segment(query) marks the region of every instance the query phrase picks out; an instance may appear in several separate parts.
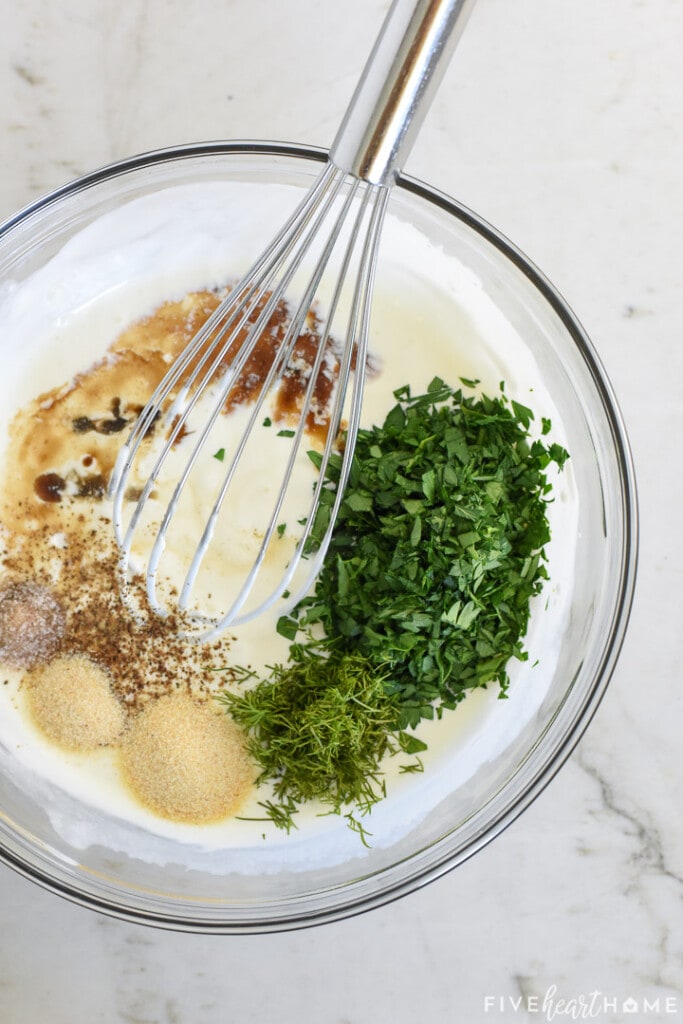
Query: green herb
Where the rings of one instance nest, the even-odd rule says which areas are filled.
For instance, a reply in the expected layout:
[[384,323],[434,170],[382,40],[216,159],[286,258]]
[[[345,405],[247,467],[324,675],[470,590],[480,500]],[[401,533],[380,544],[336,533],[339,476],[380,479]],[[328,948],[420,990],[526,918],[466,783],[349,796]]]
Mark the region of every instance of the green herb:
[[262,424],[263,427],[269,427],[272,425],[272,421],[270,417],[265,417]]
[[291,429],[282,429],[278,431],[276,436],[281,437],[295,437],[295,431]]
[[[546,512],[551,489],[547,474],[551,464],[560,470],[569,456],[562,447],[531,436],[533,410],[506,397],[502,383],[499,398],[469,396],[435,377],[425,394],[413,396],[407,386],[394,393],[398,401],[381,426],[359,432],[350,476],[328,552],[313,593],[278,623],[278,631],[291,641],[289,663],[271,668],[268,677],[243,693],[224,693],[220,699],[247,734],[249,749],[261,769],[259,781],[271,780],[274,799],[260,803],[266,817],[289,832],[300,803],[317,800],[332,813],[342,814],[367,846],[369,834],[349,807],[365,815],[385,793],[380,763],[385,754],[402,752],[415,759],[399,768],[404,773],[424,770],[419,756],[427,745],[405,729],[457,705],[470,689],[496,681],[504,698],[509,682],[506,666],[511,658],[527,659],[523,646],[531,602],[547,577],[544,548],[550,536]],[[312,529],[310,549],[317,547],[328,523],[341,461],[335,454],[330,461],[322,507]],[[247,681],[254,673],[236,668],[232,678]],[[549,433],[550,421],[542,419],[541,437]],[[320,453],[308,452],[317,467]],[[479,382],[462,380],[467,388]]]
[[[532,409],[501,394],[498,398],[468,396],[435,377],[425,394],[413,396],[407,386],[395,392],[398,403],[389,413],[383,425],[359,432],[347,491],[342,501],[330,548],[313,593],[277,625],[280,632],[291,639],[316,623],[345,649],[386,668],[386,691],[401,702],[400,728],[417,724],[422,717],[433,717],[436,708],[454,706],[473,688],[497,681],[504,697],[509,681],[506,665],[511,658],[527,659],[522,643],[528,624],[531,598],[539,593],[546,578],[544,547],[550,536],[546,512],[551,488],[545,473],[552,462],[561,469],[568,455],[560,446],[531,438]],[[326,502],[312,532],[313,548],[325,531],[341,460],[332,458]]]
[[[385,754],[403,751],[409,754],[425,746],[412,747],[411,738],[398,733],[398,698],[388,692],[385,674],[361,654],[340,652],[324,640],[292,645],[290,663],[273,667],[268,678],[243,693],[223,693],[220,698],[237,724],[248,733],[248,749],[261,769],[259,781],[272,780],[275,800],[262,803],[266,816],[288,831],[293,825],[293,812],[303,802],[317,800],[331,813],[341,813],[351,805],[364,814],[386,794],[380,764]],[[357,830],[357,820],[346,814],[349,824]]]
[[280,804],[275,803],[269,800],[259,802],[258,805],[264,809],[265,817],[258,817],[238,816],[239,820],[250,821],[272,821],[276,826],[285,830],[289,833],[292,829],[297,827],[294,820],[294,815],[298,809],[296,803],[290,798],[284,798]]
[[282,523],[277,525],[277,533],[279,537],[283,536],[286,530],[286,523]]
[[221,462],[223,462],[225,457],[225,448],[221,448],[212,456],[216,459]]

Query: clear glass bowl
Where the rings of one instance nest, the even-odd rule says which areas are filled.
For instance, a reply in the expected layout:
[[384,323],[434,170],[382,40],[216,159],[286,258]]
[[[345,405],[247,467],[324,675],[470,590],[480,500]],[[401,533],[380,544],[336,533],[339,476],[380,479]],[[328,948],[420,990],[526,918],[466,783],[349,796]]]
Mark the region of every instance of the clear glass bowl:
[[[514,667],[510,701],[489,701],[483,712],[465,717],[454,767],[438,761],[402,795],[388,797],[368,824],[379,840],[368,849],[339,837],[339,832],[291,836],[250,849],[210,849],[143,834],[142,830],[79,802],[46,779],[37,780],[18,763],[11,748],[0,744],[0,854],[6,863],[36,882],[81,904],[132,921],[185,930],[230,933],[284,930],[341,918],[397,898],[433,880],[474,854],[524,810],[568,757],[594,713],[611,677],[626,628],[635,577],[637,539],[635,483],[627,439],[611,388],[589,339],[559,294],[523,254],[475,214],[418,181],[403,177],[391,195],[390,216],[416,244],[394,245],[390,234],[378,271],[378,295],[404,279],[414,282],[428,322],[432,307],[448,320],[449,303],[458,305],[459,316],[478,318],[468,302],[489,311],[477,330],[492,349],[513,337],[522,380],[528,366],[544,413],[546,405],[572,458],[559,500],[568,506],[561,537],[550,552],[551,585],[543,608],[534,614],[528,642],[530,660]],[[190,146],[148,154],[112,165],[65,186],[19,213],[0,228],[0,299],[50,260],[65,243],[94,220],[130,201],[171,187],[201,182],[257,183],[264,193],[281,184],[300,191],[309,188],[326,156],[322,151],[278,144],[248,142]],[[22,360],[10,335],[2,333],[0,357],[8,372]],[[254,212],[264,240],[279,226],[267,204]],[[539,643],[545,652],[540,671],[534,656]],[[127,243],[124,236],[110,240],[111,252]],[[478,352],[470,352],[468,370],[477,370]]]

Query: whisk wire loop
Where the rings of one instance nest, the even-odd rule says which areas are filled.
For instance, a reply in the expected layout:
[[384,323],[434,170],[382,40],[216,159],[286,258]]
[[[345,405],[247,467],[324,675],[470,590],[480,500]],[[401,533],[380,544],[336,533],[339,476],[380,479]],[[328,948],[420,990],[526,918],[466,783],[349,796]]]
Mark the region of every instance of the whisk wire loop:
[[[342,458],[342,473],[345,480],[349,468],[358,427],[367,353],[367,330],[372,281],[364,290],[356,286],[344,342],[326,438],[315,482],[312,486],[309,508],[302,521],[302,530],[287,569],[267,598],[243,615],[239,614],[259,574],[275,529],[305,431],[307,412],[310,408],[317,377],[322,366],[336,313],[363,228],[368,232],[359,261],[359,280],[368,274],[366,263],[375,263],[380,230],[386,204],[387,189],[367,186],[357,210],[339,270],[302,404],[302,409],[276,501],[257,555],[240,591],[229,610],[215,625],[209,636],[216,635],[229,625],[236,626],[255,618],[274,604],[285,592],[300,566],[312,528],[331,456],[338,440],[352,364],[355,360],[355,388],[350,415],[350,438],[347,430],[345,454]],[[329,527],[321,541],[295,596],[289,599],[290,606],[310,588],[332,536]],[[311,288],[299,307],[296,320],[306,315],[310,296],[317,287],[338,234],[335,229],[328,243],[327,249],[311,281]],[[212,512],[211,531],[230,483],[229,475]],[[201,561],[210,540],[208,528],[195,555],[195,562]],[[360,183],[355,181],[340,217],[345,218]],[[264,388],[258,397],[261,401],[266,393]],[[243,441],[249,433],[251,422],[243,436]],[[186,581],[191,588],[195,577]],[[181,594],[180,607],[185,607]]]
[[[316,554],[303,585],[289,600],[292,607],[305,595],[319,572],[328,549],[339,509],[349,477],[360,422],[368,356],[369,325],[381,234],[389,196],[389,187],[372,185],[375,201],[363,250],[354,294],[352,314],[347,332],[343,361],[339,376],[341,384],[338,390],[333,417],[338,432],[350,374],[350,359],[355,356],[356,368],[353,377],[352,394],[338,480],[326,530],[319,542]],[[329,431],[316,485],[316,490],[300,544],[302,551],[315,524],[315,510],[318,499],[317,490],[324,480],[332,453],[335,434]]]
[[[212,408],[194,445],[167,505],[149,557],[146,578],[148,596],[152,609],[162,611],[156,596],[157,571],[164,551],[168,527],[177,510],[179,501],[198,459],[234,385],[239,379],[307,252],[307,236],[299,233],[277,262],[276,270],[281,269],[288,255],[292,257],[278,282],[273,284],[273,270],[252,292],[252,300],[236,326],[232,315],[227,323],[234,327],[220,330],[181,393],[166,414],[172,425],[167,439],[150,474],[146,488],[154,485],[166,460],[207,386],[215,380],[227,354],[243,332],[247,331],[234,360],[217,388]],[[307,291],[288,327],[286,334],[267,373],[240,444],[231,462],[223,495],[234,474],[265,398],[284,371],[304,322],[333,246],[329,242]],[[206,543],[202,540],[197,550],[199,558],[193,560],[182,588],[179,607],[185,611],[191,587],[213,531],[217,516],[209,518],[205,531]],[[316,217],[307,227],[308,231],[319,232],[344,182],[344,172],[338,172],[320,208],[308,212]],[[141,496],[130,524],[126,543],[131,544],[150,491]],[[353,196],[356,185],[350,192],[336,226],[339,231]],[[197,382],[199,372],[213,354],[213,359],[199,386]],[[242,281],[230,293],[239,295]],[[268,300],[259,308],[266,295]],[[333,229],[330,242],[335,238]],[[230,294],[224,302],[229,304]]]
[[[249,439],[269,394],[280,382],[291,358],[293,350],[307,318],[339,234],[361,182],[353,181],[322,253],[315,267],[299,305],[291,318],[286,332],[252,407],[247,424],[228,466],[223,484],[209,516],[204,532],[193,558],[181,591],[179,607],[185,611],[200,566],[211,541],[222,506],[236,470],[244,454]],[[321,334],[302,404],[303,413],[299,418],[295,435],[285,469],[282,484],[252,569],[226,618],[235,623],[234,618],[248,596],[276,527],[277,521],[291,477],[297,452],[303,436],[307,412],[310,408],[316,381],[324,358],[330,322],[328,317],[328,329]],[[257,324],[244,344],[245,349],[250,352],[260,335]],[[273,601],[286,589],[288,580],[279,587]],[[341,288],[346,271],[342,268],[337,291]],[[197,444],[198,449],[203,444],[203,438]]]
[[[222,400],[217,401],[215,421],[233,380],[239,374],[307,251],[307,239],[311,232],[318,231],[345,182],[346,174],[332,165],[326,165],[315,186],[293,213],[266,251],[255,262],[208,319],[173,365],[153,394],[119,454],[110,485],[113,501],[113,523],[121,554],[122,575],[127,577],[134,537],[167,456],[181,436],[188,418],[200,397],[204,384],[214,378],[229,351],[256,311],[259,315],[251,331],[251,344],[242,346],[232,367],[225,376]],[[126,494],[126,485],[142,445],[164,412],[170,425],[165,442],[142,489],[127,527],[123,523],[123,505]],[[170,520],[170,514],[166,519],[152,553],[147,575],[150,604],[155,611],[163,612],[155,597],[155,572],[165,541],[165,528]],[[287,272],[274,287],[275,276],[294,249],[294,256]],[[169,398],[184,377],[184,383],[169,410],[165,408]],[[195,455],[183,476],[185,482],[194,463]],[[206,370],[202,385],[196,386],[202,370]],[[269,296],[264,306],[258,310],[265,296]],[[202,442],[208,434],[207,430],[202,432]],[[194,368],[186,375],[194,361]]]

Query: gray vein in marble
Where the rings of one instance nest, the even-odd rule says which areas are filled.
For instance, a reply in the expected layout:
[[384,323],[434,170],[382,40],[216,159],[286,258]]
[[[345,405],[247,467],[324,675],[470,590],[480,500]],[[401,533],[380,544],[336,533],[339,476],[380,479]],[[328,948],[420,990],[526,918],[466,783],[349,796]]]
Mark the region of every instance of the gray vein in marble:
[[644,888],[647,877],[653,876],[673,884],[676,890],[672,897],[683,904],[683,877],[668,863],[659,830],[646,820],[648,816],[646,809],[627,807],[624,797],[620,797],[615,786],[590,760],[586,748],[580,748],[574,759],[579,766],[598,786],[601,800],[600,814],[606,812],[614,817],[620,825],[623,834],[636,841],[637,848],[628,860],[635,869],[623,888],[624,895],[638,900],[643,908],[647,910],[658,935],[655,945],[658,956],[658,970],[651,976],[643,975],[643,980],[646,984],[667,989],[683,997],[683,987],[671,980],[669,967],[675,954],[672,939],[674,934],[669,923],[657,914]]
[[521,1005],[525,1006],[529,1005],[529,1001],[540,994],[535,983],[535,979],[528,975],[516,973],[512,975],[512,980],[521,999]]
[[[630,827],[630,834],[637,840],[639,848],[631,858],[633,862],[673,881],[683,889],[683,877],[670,867],[667,863],[658,829],[641,819],[635,810],[627,808],[620,800],[613,784],[598,769],[595,765],[590,763],[585,750],[579,749],[574,761],[592,778],[599,788],[603,808],[617,817],[625,824],[624,832]],[[629,884],[628,891],[632,891],[637,884],[635,880]],[[642,813],[644,817],[647,812],[643,809]],[[683,900],[683,891],[679,894]]]
[[629,319],[656,315],[656,311],[652,309],[630,304],[624,305],[623,314],[622,314],[624,318]]
[[44,77],[32,71],[30,68],[20,64],[15,64],[13,69],[20,79],[29,85],[34,87],[43,85],[46,82]]

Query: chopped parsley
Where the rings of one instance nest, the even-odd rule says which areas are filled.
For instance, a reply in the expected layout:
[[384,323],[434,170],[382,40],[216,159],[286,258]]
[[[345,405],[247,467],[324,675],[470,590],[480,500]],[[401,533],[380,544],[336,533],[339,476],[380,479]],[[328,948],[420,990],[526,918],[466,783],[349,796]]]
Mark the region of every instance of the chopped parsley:
[[[315,588],[277,628],[287,637],[318,624],[343,647],[390,669],[386,688],[401,701],[401,727],[412,726],[442,707],[453,708],[470,689],[497,681],[504,696],[509,682],[506,666],[510,658],[527,659],[522,643],[528,625],[531,598],[539,593],[547,576],[544,548],[550,537],[547,510],[551,487],[546,474],[551,463],[561,469],[569,455],[562,447],[529,437],[533,411],[505,397],[470,396],[436,378],[424,394],[413,396],[407,386],[394,393],[398,401],[381,426],[359,432],[347,491],[341,504],[330,547]],[[313,530],[314,543],[326,527],[334,491],[330,489]],[[339,457],[329,469],[333,486],[338,477]]]

